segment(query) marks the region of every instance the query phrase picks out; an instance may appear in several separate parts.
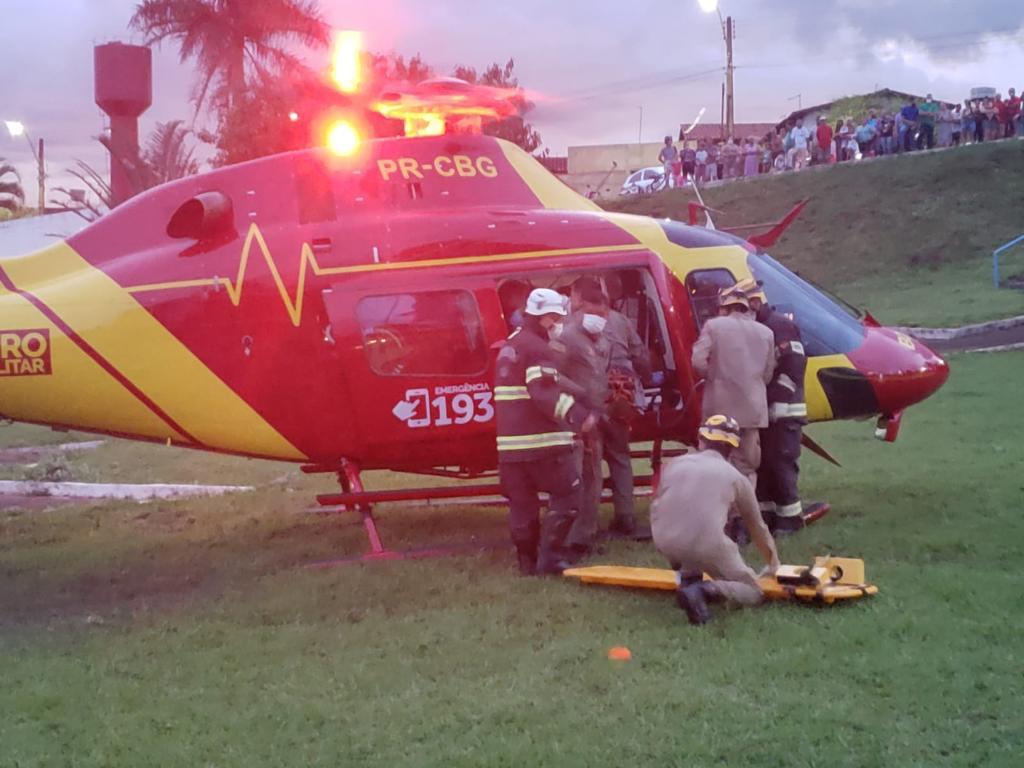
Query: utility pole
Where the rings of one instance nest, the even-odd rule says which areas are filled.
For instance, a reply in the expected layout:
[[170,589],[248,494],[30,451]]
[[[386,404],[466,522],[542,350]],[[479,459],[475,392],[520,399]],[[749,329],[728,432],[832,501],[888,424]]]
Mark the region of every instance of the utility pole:
[[639,111],[639,116],[638,139],[638,144],[642,144],[642,138],[643,116],[643,107],[642,105],[638,107]]
[[726,137],[725,107],[726,101],[726,85],[723,81],[721,92],[721,117],[720,121],[721,131],[721,137],[724,141]]
[[730,15],[726,20],[724,29],[727,54],[726,91],[725,105],[726,113],[726,129],[727,137],[733,137],[734,129],[734,74],[733,53],[734,27],[733,19]]

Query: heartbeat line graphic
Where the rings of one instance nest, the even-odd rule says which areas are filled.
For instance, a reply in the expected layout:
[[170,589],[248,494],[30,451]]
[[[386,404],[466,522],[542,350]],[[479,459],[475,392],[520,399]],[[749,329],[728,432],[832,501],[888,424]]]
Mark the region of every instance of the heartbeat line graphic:
[[302,242],[298,277],[294,299],[290,294],[280,273],[273,255],[256,223],[251,223],[244,241],[236,279],[216,277],[130,286],[124,286],[130,294],[223,285],[233,306],[238,307],[241,301],[252,250],[255,244],[269,269],[287,313],[295,327],[300,327],[307,276],[310,269],[315,277],[371,271],[400,269],[549,257],[647,250],[640,244],[599,246],[499,254],[492,255],[378,264],[374,263],[333,267],[321,267],[308,243]]
[[353,271],[353,267],[321,267],[308,243],[302,242],[298,277],[294,299],[290,295],[271,252],[257,224],[251,223],[242,248],[238,271],[235,280],[221,277],[134,286],[126,288],[131,293],[137,293],[173,289],[219,285],[224,287],[233,306],[238,307],[241,301],[247,272],[254,242],[269,269],[280,296],[293,325],[300,326],[307,274],[307,270],[311,268],[314,275],[319,276],[338,274]]

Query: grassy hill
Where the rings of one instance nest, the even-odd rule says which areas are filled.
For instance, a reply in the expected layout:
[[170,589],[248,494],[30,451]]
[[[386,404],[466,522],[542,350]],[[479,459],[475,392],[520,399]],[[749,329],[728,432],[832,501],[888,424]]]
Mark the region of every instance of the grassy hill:
[[[812,198],[807,210],[771,252],[784,263],[870,310],[886,322],[927,325],[952,325],[1024,313],[1024,292],[1011,289],[994,290],[991,280],[991,251],[1024,232],[1024,141],[971,146],[946,152],[907,156],[801,173],[766,177],[706,190],[706,204],[725,213],[714,218],[719,227],[779,220],[799,199]],[[690,191],[672,191],[650,197],[610,201],[605,204],[609,209],[686,221]],[[1003,276],[1024,275],[1024,250],[1005,255]]]

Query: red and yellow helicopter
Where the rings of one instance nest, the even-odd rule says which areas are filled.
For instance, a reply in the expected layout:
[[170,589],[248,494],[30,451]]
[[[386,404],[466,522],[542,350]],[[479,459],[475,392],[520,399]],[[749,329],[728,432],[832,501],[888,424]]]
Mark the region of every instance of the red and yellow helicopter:
[[779,236],[786,220],[759,240],[677,222],[606,212],[559,181],[519,147],[484,135],[462,133],[359,141],[345,154],[316,149],[273,156],[170,183],[139,195],[68,239],[38,252],[0,260],[0,413],[5,418],[205,450],[300,463],[309,471],[337,472],[344,492],[320,497],[321,503],[361,509],[375,555],[386,555],[373,522],[371,504],[380,501],[496,494],[494,483],[382,492],[363,491],[359,472],[374,468],[472,479],[495,476],[493,347],[505,339],[524,286],[566,287],[579,275],[599,275],[613,290],[614,304],[634,322],[649,349],[657,375],[648,384],[649,407],[632,428],[634,441],[693,441],[700,412],[698,378],[690,366],[690,351],[703,322],[717,311],[717,288],[751,276],[762,281],[769,301],[796,315],[809,356],[806,385],[810,421],[879,416],[886,438],[895,439],[902,410],[934,393],[948,377],[947,363],[920,342],[854,313],[771,258],[761,247]]

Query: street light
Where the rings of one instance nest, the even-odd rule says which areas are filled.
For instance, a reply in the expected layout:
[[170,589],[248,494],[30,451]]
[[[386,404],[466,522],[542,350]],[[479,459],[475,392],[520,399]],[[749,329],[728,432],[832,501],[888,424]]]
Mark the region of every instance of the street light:
[[726,137],[731,137],[734,131],[734,77],[733,54],[734,23],[731,16],[723,19],[717,0],[698,0],[701,9],[706,13],[717,12],[719,18],[722,25],[724,39],[726,44],[727,60],[725,106]]
[[23,135],[28,143],[37,164],[38,174],[38,210],[40,214],[45,213],[45,152],[43,139],[38,140],[38,152],[36,146],[32,141],[23,123],[16,121],[4,121],[8,133],[13,139]]

